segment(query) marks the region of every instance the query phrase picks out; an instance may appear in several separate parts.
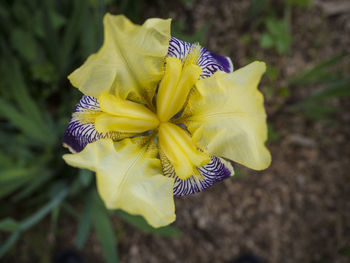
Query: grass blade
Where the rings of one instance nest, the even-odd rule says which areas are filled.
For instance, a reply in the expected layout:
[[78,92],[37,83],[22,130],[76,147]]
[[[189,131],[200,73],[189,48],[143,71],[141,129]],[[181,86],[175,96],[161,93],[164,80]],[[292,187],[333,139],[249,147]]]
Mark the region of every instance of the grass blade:
[[335,97],[341,98],[342,97],[346,97],[350,95],[350,77],[346,77],[336,81],[327,87],[313,94],[309,99],[315,99],[320,100]]
[[121,210],[118,210],[117,213],[123,220],[147,233],[150,233],[162,236],[181,236],[182,232],[178,229],[175,227],[171,226],[167,226],[158,228],[154,228],[148,224],[144,218],[140,216],[137,216],[129,214]]
[[39,176],[30,184],[24,188],[16,195],[11,199],[15,202],[22,200],[30,195],[44,184],[50,180],[55,174],[52,172],[48,171],[43,174],[44,175]]
[[1,75],[3,76],[3,80],[7,88],[12,91],[13,98],[16,100],[17,104],[21,109],[21,113],[27,117],[33,122],[41,128],[41,133],[45,133],[51,140],[50,132],[47,129],[44,119],[37,105],[31,97],[28,91],[20,68],[17,60],[13,58],[11,54],[7,53],[4,58],[6,62],[2,64],[1,69]]
[[0,260],[4,254],[12,247],[19,238],[20,236],[20,232],[14,232],[6,241],[0,248]]
[[11,168],[3,170],[1,170],[0,177],[0,198],[1,198],[11,193],[25,184],[29,181],[32,180],[33,177],[37,175],[38,169],[35,167],[30,168],[26,168],[22,167],[23,168]]
[[78,249],[82,249],[87,239],[90,232],[91,226],[92,208],[91,204],[92,198],[92,193],[90,192],[86,199],[84,209],[80,216],[76,238],[76,245]]
[[99,198],[95,191],[93,198],[92,205],[93,205],[92,210],[93,211],[92,215],[92,219],[95,230],[98,238],[101,245],[103,255],[107,263],[115,263],[119,262],[117,251],[117,246],[115,237],[111,222],[108,214],[106,209]]
[[24,134],[40,142],[45,143],[47,142],[47,137],[36,123],[27,118],[26,116],[22,114],[14,107],[6,101],[1,98],[0,99],[0,116],[1,116],[7,119],[11,124],[17,128]]
[[37,223],[42,219],[50,212],[62,202],[67,195],[68,194],[68,190],[67,188],[63,188],[55,197],[38,211],[34,214],[22,222],[20,227],[22,231],[29,229],[31,227]]
[[19,229],[19,223],[13,219],[11,218],[6,218],[0,221],[0,231],[14,232],[15,231]]
[[330,74],[326,72],[330,69],[330,68],[338,63],[348,56],[348,54],[340,54],[342,55],[335,56],[327,60],[322,62],[308,70],[305,70],[305,71],[298,74],[293,78],[289,81],[290,85],[305,85],[321,83],[329,82],[337,79],[337,78],[334,73]]

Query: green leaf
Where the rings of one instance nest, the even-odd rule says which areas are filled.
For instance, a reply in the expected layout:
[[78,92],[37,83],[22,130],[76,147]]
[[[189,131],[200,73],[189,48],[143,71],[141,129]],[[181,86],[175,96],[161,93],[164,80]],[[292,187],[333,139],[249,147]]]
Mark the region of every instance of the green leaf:
[[343,256],[350,257],[350,247],[348,246],[344,247],[343,247],[338,250],[338,253]]
[[265,22],[266,28],[267,31],[262,35],[260,42],[261,47],[265,48],[269,48],[273,47],[280,53],[287,53],[289,50],[291,45],[292,39],[291,35],[289,34],[288,27],[288,23],[286,18],[282,19],[278,19],[274,17],[268,17]]
[[275,128],[273,124],[268,123],[268,137],[267,144],[271,144],[269,143],[276,141],[280,138],[280,136],[278,132]]
[[[11,157],[12,156],[10,156],[6,153],[4,153],[1,149],[0,151],[0,167],[4,168],[2,169],[11,168],[9,167],[13,166],[13,161]],[[1,133],[0,136],[2,135]]]
[[96,234],[98,238],[101,245],[103,255],[107,263],[115,263],[119,262],[117,251],[117,246],[115,237],[111,222],[108,214],[106,209],[98,196],[97,192],[94,192],[92,200],[92,219]]
[[51,212],[51,227],[54,233],[55,234],[56,234],[58,222],[58,219],[60,214],[61,208],[60,206],[56,206]]
[[307,8],[311,6],[311,1],[309,0],[287,0],[287,4],[291,6],[294,6],[303,8]]
[[260,41],[260,46],[264,48],[269,48],[273,46],[274,42],[270,35],[267,33],[263,33],[265,34],[262,34]]
[[12,198],[12,200],[16,202],[21,200],[27,197],[33,193],[35,191],[40,188],[44,184],[51,180],[52,178],[55,174],[51,171],[45,171],[39,175],[36,176],[35,180],[34,180],[29,184],[25,186],[27,187],[23,187],[19,193]]
[[84,187],[88,187],[92,181],[93,177],[93,172],[89,170],[85,169],[80,169],[79,172],[79,180]]
[[283,26],[282,27],[283,21],[284,20],[279,20],[275,18],[271,17],[273,18],[268,18],[266,21],[266,25],[268,32],[270,32],[273,36],[277,37],[282,33],[284,33]]
[[1,245],[0,250],[0,260],[4,255],[14,244],[19,238],[20,236],[20,232],[14,232],[6,241],[6,242]]
[[90,192],[87,196],[85,203],[84,209],[80,216],[77,233],[76,236],[76,245],[78,249],[82,249],[88,237],[91,228],[92,206],[91,204],[93,196],[93,191],[90,191]]
[[338,63],[342,61],[350,55],[348,54],[340,54],[324,61],[318,64],[311,68],[296,74],[289,82],[290,85],[301,85],[322,84],[329,83],[334,81],[338,79],[337,72],[330,72],[333,66],[337,65]]
[[84,188],[88,187],[92,181],[93,177],[93,172],[90,171],[86,169],[80,169],[76,178],[73,182],[70,189],[70,195],[73,196],[80,192]]
[[62,26],[66,24],[66,18],[64,17],[60,14],[55,11],[56,10],[51,9],[51,15],[53,27],[56,31],[60,29]]
[[45,216],[59,205],[67,195],[68,192],[66,188],[64,188],[49,202],[38,211],[20,223],[20,225],[16,232],[14,232],[0,248],[0,258],[10,249],[19,238],[21,233],[36,224],[45,217]]
[[23,58],[29,62],[33,62],[36,59],[37,55],[37,46],[36,41],[33,37],[31,33],[20,28],[16,28],[12,31],[11,36],[11,43],[14,48]]
[[180,230],[173,226],[167,226],[158,228],[154,228],[148,224],[144,218],[140,216],[137,216],[129,214],[121,210],[117,210],[117,214],[125,221],[130,224],[142,230],[147,233],[150,233],[162,236],[173,236],[177,237],[182,235],[182,233]]
[[9,19],[9,16],[8,7],[4,5],[1,5],[0,8],[0,19],[7,20]]
[[235,172],[234,177],[243,177],[247,175],[245,172],[237,169],[235,169],[234,172]]
[[20,167],[18,168],[12,168],[1,170],[0,175],[0,198],[6,196],[21,187],[29,181],[33,179],[33,177],[37,174],[38,170],[39,169],[35,167],[29,168]]
[[41,128],[37,126],[35,122],[33,122],[24,115],[22,114],[14,107],[6,101],[1,98],[0,99],[0,116],[4,117],[5,118],[13,125],[17,128],[24,134],[37,140],[40,142],[47,142],[47,138],[44,133],[43,135]]
[[30,133],[31,136],[47,144],[52,144],[55,140],[55,132],[48,127],[38,106],[29,94],[24,78],[17,60],[13,58],[11,54],[7,54],[5,57],[6,61],[1,61],[1,74],[3,74],[3,80],[6,87],[10,90],[20,109],[20,111],[14,106],[2,99],[0,109],[0,115],[1,111],[5,117],[24,133],[26,134]]
[[50,212],[62,202],[67,195],[68,191],[68,189],[66,188],[62,188],[60,192],[44,206],[38,211],[28,218],[22,222],[21,223],[21,230],[23,231],[28,229],[37,223],[41,220]]
[[290,97],[291,93],[291,92],[288,86],[284,86],[280,89],[279,93],[283,98],[287,98]]
[[190,34],[186,33],[186,28],[185,24],[181,21],[178,21],[173,23],[172,28],[172,35],[173,35],[178,38],[188,42],[193,43],[197,42],[202,45],[205,43],[207,35],[211,25],[210,22],[205,23],[203,26],[194,32]]
[[266,75],[269,79],[271,81],[276,81],[278,78],[280,74],[279,69],[276,67],[269,64],[268,63],[266,71]]
[[323,86],[322,88],[305,98],[300,102],[294,105],[289,106],[288,110],[292,112],[300,112],[309,118],[318,120],[322,119],[326,119],[339,110],[340,110],[340,106],[336,107],[327,105],[327,100],[331,98],[344,98],[350,96],[350,75],[342,69],[338,70],[336,65],[348,57],[348,54],[343,54],[341,55],[335,56],[318,64],[310,69],[303,71],[295,76],[289,81],[289,85],[313,85],[317,84]]
[[6,218],[0,221],[0,231],[14,232],[15,231],[19,229],[19,223],[13,219],[11,218]]
[[[72,50],[81,30],[84,31],[90,29],[84,27],[84,20],[81,18],[84,18],[84,14],[86,14],[88,10],[88,6],[85,1],[79,0],[73,1],[73,6],[69,21],[68,21],[66,29],[64,33],[61,50],[62,50],[61,59],[60,57],[61,63],[61,70],[64,74],[69,65],[70,61],[69,57],[71,56]],[[86,16],[85,16],[86,19],[92,19]]]
[[61,205],[64,210],[74,217],[78,219],[80,215],[74,207],[67,202],[63,202]]
[[346,77],[344,78],[339,80],[332,83],[332,84],[325,88],[319,91],[314,93],[309,99],[316,100],[321,100],[330,98],[334,97],[339,98],[346,97],[350,96],[350,77]]
[[290,37],[286,35],[282,35],[278,40],[277,38],[276,45],[277,51],[280,53],[287,53],[289,51],[290,47],[291,38]]
[[2,169],[0,171],[0,182],[3,186],[4,183],[15,181],[19,179],[20,179],[33,176],[38,170],[38,168],[36,167],[29,168],[27,167],[14,167],[16,168]]
[[57,72],[55,70],[54,65],[49,62],[45,61],[40,63],[31,64],[31,70],[33,77],[35,80],[39,80],[41,81],[49,84],[55,81],[56,81],[57,76]]
[[[129,19],[135,23],[136,23],[140,24],[141,20],[141,13],[143,9],[144,11],[145,5],[145,1],[141,0],[132,0],[134,1],[126,0],[118,0],[116,1],[117,3],[119,8],[119,12],[126,15]],[[157,3],[162,4],[162,0]]]
[[[96,3],[92,3],[89,5],[97,5],[92,12],[87,12],[89,11],[83,13],[80,19],[82,25],[83,23],[84,30],[79,30],[79,33],[77,41],[79,42],[79,47],[80,57],[86,58],[91,54],[96,52],[101,45],[103,40],[103,17],[104,13],[102,13],[103,9],[101,6],[102,2],[97,0]],[[127,17],[131,18],[120,9],[120,13],[124,13]],[[103,4],[107,4],[106,2]],[[100,7],[97,6],[100,5]]]
[[30,62],[34,61],[36,57],[36,52],[37,48],[35,39],[32,36],[28,31],[23,30],[20,28],[16,28],[12,31],[11,38],[11,43],[15,50],[26,60]]
[[252,0],[250,6],[248,10],[248,14],[250,19],[247,21],[249,21],[252,19],[256,19],[261,16],[261,15],[265,10],[269,8],[269,5],[268,0]]
[[289,106],[288,111],[295,112],[299,112],[303,114],[308,118],[312,119],[317,120],[327,119],[329,116],[337,111],[337,109],[333,107],[325,105],[322,103],[316,101],[310,100],[306,100],[299,103],[290,107]]

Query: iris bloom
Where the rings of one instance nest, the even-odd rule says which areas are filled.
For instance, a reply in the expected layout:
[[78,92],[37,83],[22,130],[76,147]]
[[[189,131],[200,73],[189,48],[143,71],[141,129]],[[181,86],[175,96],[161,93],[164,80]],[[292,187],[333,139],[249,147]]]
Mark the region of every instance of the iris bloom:
[[170,36],[170,19],[149,19],[142,25],[135,25],[122,15],[114,16],[107,14],[104,18],[104,43],[100,50],[88,58],[84,64],[69,76],[72,85],[78,88],[84,95],[75,108],[62,142],[74,153],[64,155],[64,160],[72,166],[89,169],[96,172],[98,190],[108,209],[123,209],[129,213],[141,215],[154,227],[163,226],[175,221],[174,196],[184,196],[199,192],[234,174],[231,164],[228,159],[257,170],[266,169],[270,163],[270,155],[264,144],[267,138],[266,116],[263,104],[263,95],[256,89],[266,65],[262,62],[254,62],[234,72],[230,58],[214,54],[197,44],[191,44]]

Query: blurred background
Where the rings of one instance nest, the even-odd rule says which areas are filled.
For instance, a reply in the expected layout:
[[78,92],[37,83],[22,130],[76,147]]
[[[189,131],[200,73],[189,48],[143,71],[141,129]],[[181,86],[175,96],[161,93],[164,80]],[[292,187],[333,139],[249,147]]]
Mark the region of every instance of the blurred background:
[[[102,262],[233,262],[241,255],[254,255],[261,260],[239,262],[306,262],[315,263],[350,262],[350,110],[350,0],[179,0],[173,1],[151,0],[26,0],[18,1],[2,0],[0,4],[0,208],[0,261],[9,263],[40,262]],[[124,14],[138,24],[150,17],[173,18],[172,34],[180,39],[201,44],[214,52],[231,57],[236,70],[256,59],[267,62],[267,71],[260,86],[268,113],[269,137],[268,144],[273,160],[270,168],[259,173],[236,165],[236,177],[217,184],[201,194],[176,199],[177,219],[172,226],[156,229],[151,228],[142,218],[129,215],[121,211],[107,211],[96,193],[94,177],[91,172],[68,167],[60,157],[67,151],[61,147],[61,139],[73,108],[82,95],[67,81],[67,75],[80,65],[92,53],[97,51],[103,40],[102,18],[106,12]]]

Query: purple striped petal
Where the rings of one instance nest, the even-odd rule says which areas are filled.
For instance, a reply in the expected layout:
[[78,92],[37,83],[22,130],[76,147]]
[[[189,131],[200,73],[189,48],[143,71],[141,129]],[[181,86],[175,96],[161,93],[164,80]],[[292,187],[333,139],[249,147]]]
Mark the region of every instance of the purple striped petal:
[[173,167],[164,155],[161,152],[160,154],[164,176],[165,175],[169,177],[175,178],[174,191],[174,196],[184,196],[194,194],[202,191],[210,187],[215,183],[223,180],[232,176],[233,176],[234,172],[231,164],[221,158],[213,156],[211,157],[211,161],[206,165],[198,168],[200,173],[203,178],[200,178],[193,176],[185,180],[180,179],[176,174]]
[[[197,64],[202,68],[201,78],[209,77],[217,71],[224,71],[228,73],[233,72],[233,66],[230,58],[212,53],[212,52],[202,47],[201,50],[201,56]],[[180,40],[172,36],[171,38],[168,51],[167,56],[175,57],[181,60],[184,60],[193,44]]]
[[73,152],[79,152],[83,150],[87,144],[95,141],[102,138],[111,138],[114,140],[116,140],[131,136],[129,134],[123,134],[115,132],[101,133],[96,130],[93,121],[79,117],[79,113],[94,113],[98,114],[100,111],[99,102],[95,97],[82,95],[84,96],[81,99],[74,109],[72,117],[64,134],[62,139],[63,145],[70,149]]

